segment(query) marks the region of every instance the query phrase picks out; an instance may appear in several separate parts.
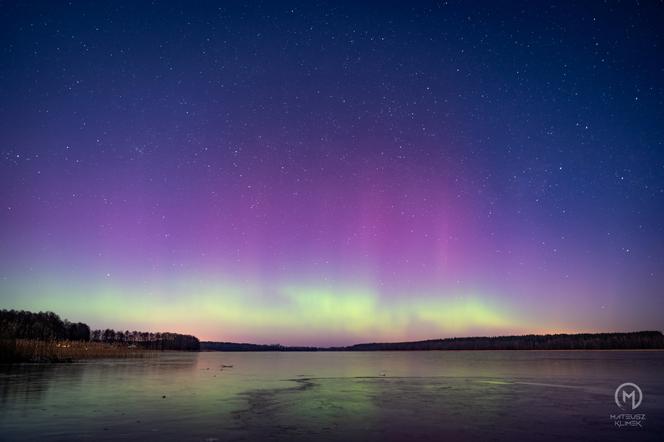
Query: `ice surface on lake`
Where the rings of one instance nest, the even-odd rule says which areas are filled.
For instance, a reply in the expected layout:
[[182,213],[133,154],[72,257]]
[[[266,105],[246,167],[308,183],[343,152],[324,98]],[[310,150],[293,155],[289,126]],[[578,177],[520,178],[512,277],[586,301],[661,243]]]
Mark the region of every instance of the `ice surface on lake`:
[[[659,440],[664,432],[664,351],[522,351],[456,352],[187,353],[162,353],[158,358],[95,361],[71,364],[27,365],[0,368],[0,440],[170,440],[177,441],[254,440],[454,440]],[[645,398],[636,412],[647,415],[643,428],[616,428],[609,415],[623,413],[614,402],[615,388],[626,381],[640,385]]]

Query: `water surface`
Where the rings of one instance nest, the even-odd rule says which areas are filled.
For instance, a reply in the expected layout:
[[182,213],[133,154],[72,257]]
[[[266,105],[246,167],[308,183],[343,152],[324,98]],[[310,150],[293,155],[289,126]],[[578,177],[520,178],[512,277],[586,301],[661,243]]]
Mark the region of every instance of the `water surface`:
[[[518,440],[658,440],[664,432],[664,351],[482,351],[434,352],[204,353],[167,352],[147,359],[101,360],[68,364],[29,364],[0,367],[0,440],[68,441],[73,440],[159,440],[172,441],[259,440]],[[640,385],[645,398],[636,412],[647,415],[643,428],[617,428],[609,415],[623,413],[614,402],[614,390],[625,381]]]

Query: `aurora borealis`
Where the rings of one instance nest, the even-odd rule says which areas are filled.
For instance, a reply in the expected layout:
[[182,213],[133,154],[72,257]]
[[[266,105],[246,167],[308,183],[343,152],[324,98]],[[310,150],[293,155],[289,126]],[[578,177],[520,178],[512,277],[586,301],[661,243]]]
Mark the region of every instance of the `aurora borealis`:
[[329,345],[489,334],[663,329],[664,293],[664,67],[661,4],[561,3],[546,7],[535,3],[361,2],[165,3],[2,2],[0,12],[0,307],[50,311],[98,327],[168,330],[194,334],[203,339],[301,345]]

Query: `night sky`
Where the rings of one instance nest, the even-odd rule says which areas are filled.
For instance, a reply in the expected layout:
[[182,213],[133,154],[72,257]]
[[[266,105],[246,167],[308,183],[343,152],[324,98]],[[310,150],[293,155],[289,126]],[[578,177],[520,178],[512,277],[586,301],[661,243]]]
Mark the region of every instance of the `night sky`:
[[265,343],[324,345],[495,334],[664,329],[664,3],[650,2],[519,3],[477,2],[258,2],[250,4],[150,2],[0,2],[0,307],[50,311],[98,327],[179,331],[208,339]]

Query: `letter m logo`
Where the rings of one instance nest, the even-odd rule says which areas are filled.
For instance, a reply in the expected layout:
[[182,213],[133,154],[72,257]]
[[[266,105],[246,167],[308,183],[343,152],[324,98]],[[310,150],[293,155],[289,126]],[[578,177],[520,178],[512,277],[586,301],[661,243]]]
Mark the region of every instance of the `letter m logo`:
[[643,398],[643,394],[639,386],[633,383],[624,383],[617,388],[614,395],[615,402],[618,407],[622,409],[628,407],[632,410],[637,409],[641,404]]

